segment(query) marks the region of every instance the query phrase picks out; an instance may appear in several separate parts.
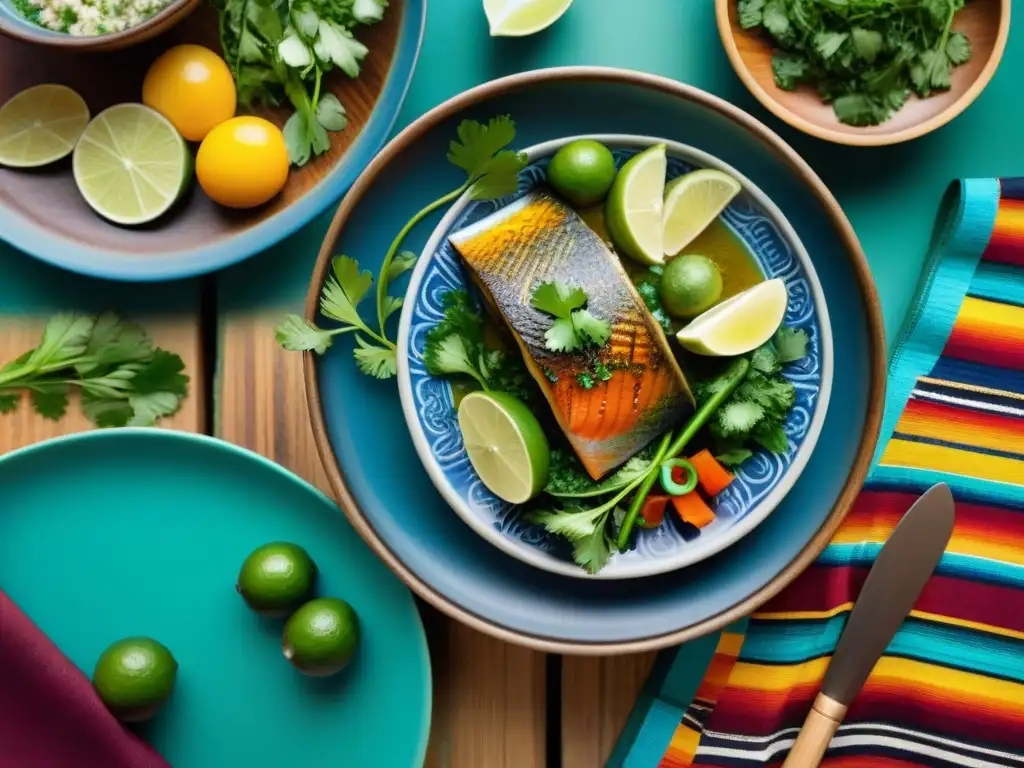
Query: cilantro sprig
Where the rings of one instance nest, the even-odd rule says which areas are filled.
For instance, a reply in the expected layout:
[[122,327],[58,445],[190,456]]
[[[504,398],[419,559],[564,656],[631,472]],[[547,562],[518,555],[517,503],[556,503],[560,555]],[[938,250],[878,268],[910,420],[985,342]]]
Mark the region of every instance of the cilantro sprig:
[[46,325],[39,345],[0,368],[0,414],[14,411],[26,392],[37,414],[56,421],[66,414],[71,392],[78,391],[81,396],[81,406],[86,416],[99,427],[148,426],[176,412],[187,395],[189,378],[183,374],[184,364],[179,356],[153,346],[152,342],[141,327],[109,312],[97,316],[75,313],[64,313],[53,316]]
[[555,281],[538,284],[531,295],[531,306],[555,318],[551,326],[545,333],[545,347],[552,352],[575,352],[591,346],[601,347],[607,343],[611,334],[611,328],[608,322],[592,315],[586,307],[589,298],[583,288]]
[[283,132],[290,160],[296,166],[304,165],[312,156],[326,153],[330,147],[329,133],[344,130],[348,121],[344,107],[335,95],[324,88],[324,76],[338,68],[351,78],[356,78],[368,49],[354,37],[353,29],[381,21],[388,0],[212,0],[219,18],[219,33],[222,52],[236,82],[239,102],[248,109],[256,105],[277,106],[287,99],[296,110],[285,123]]
[[965,0],[844,0],[840,2],[807,2],[803,0],[737,0],[739,22],[744,29],[762,28],[778,50],[773,57],[773,72],[777,86],[790,91],[805,83],[814,86],[825,101],[831,103],[839,121],[856,126],[876,125],[885,121],[904,105],[912,91],[922,97],[950,88],[953,68],[970,60],[972,53],[969,39],[963,33],[951,30],[956,13],[964,7]]
[[515,123],[509,116],[499,116],[484,124],[467,119],[458,126],[457,139],[450,142],[448,161],[465,172],[465,180],[456,188],[422,208],[399,230],[384,256],[376,284],[375,299],[377,321],[374,329],[361,316],[358,308],[373,284],[372,273],[360,270],[357,260],[343,255],[333,257],[331,273],[323,288],[320,303],[321,314],[339,324],[332,328],[322,328],[297,315],[289,315],[276,330],[277,341],[283,348],[293,351],[312,351],[321,355],[330,347],[336,336],[351,333],[355,340],[354,355],[359,371],[382,380],[397,374],[396,344],[387,335],[387,322],[402,305],[402,298],[389,294],[389,284],[414,266],[417,257],[413,252],[399,250],[406,237],[424,218],[467,193],[475,201],[491,200],[515,192],[518,186],[518,173],[526,164],[526,155],[509,149],[515,138]]

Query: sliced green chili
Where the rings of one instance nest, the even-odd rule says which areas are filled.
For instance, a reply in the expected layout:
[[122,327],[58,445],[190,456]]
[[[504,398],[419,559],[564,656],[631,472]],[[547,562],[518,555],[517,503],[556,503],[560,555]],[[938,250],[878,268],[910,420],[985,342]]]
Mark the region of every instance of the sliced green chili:
[[[669,495],[676,496],[681,496],[691,492],[696,488],[698,480],[697,471],[693,464],[685,459],[676,458],[663,462],[660,469],[660,477],[662,486]],[[687,473],[686,483],[681,484],[677,483],[672,476],[674,467],[682,469]]]

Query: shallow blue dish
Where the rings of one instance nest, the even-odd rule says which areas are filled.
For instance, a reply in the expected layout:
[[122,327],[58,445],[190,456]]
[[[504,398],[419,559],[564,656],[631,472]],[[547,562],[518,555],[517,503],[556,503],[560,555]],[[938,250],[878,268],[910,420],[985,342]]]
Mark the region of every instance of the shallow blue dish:
[[[543,527],[530,522],[521,507],[504,502],[485,488],[467,458],[456,414],[451,382],[430,376],[422,360],[427,334],[442,318],[444,297],[450,290],[473,290],[466,269],[448,237],[510,204],[544,183],[549,159],[561,146],[580,137],[569,137],[526,149],[532,164],[521,173],[518,193],[494,201],[474,202],[465,196],[454,204],[430,238],[411,277],[398,333],[399,387],[408,426],[421,459],[434,484],[455,511],[481,536],[508,554],[536,567],[567,576],[606,579],[638,578],[671,571],[704,560],[739,540],[768,516],[795,483],[811,455],[825,418],[832,381],[832,339],[824,297],[812,262],[795,232],[774,204],[742,174],[702,152],[675,142],[668,142],[668,179],[702,167],[725,171],[741,182],[743,190],[723,213],[721,219],[743,245],[766,277],[784,279],[789,299],[784,324],[806,331],[810,340],[807,357],[784,371],[796,387],[796,402],[784,426],[791,445],[785,453],[759,452],[736,470],[736,480],[712,501],[716,520],[701,531],[682,524],[675,515],[666,515],[666,523],[653,530],[638,530],[633,549],[615,555],[598,574],[592,576],[574,563],[565,541],[546,533]],[[611,147],[620,166],[642,148],[665,141],[658,138],[621,135],[589,136]]]
[[[669,646],[716,629],[762,604],[812,561],[841,521],[864,478],[878,432],[885,368],[884,335],[880,310],[863,253],[838,204],[803,160],[767,128],[736,108],[701,91],[666,79],[628,71],[586,67],[540,70],[494,81],[462,94],[421,117],[380,152],[343,201],[319,258],[307,299],[306,317],[318,319],[318,299],[332,253],[346,253],[375,271],[393,236],[415,211],[461,184],[460,172],[446,162],[447,149],[461,119],[511,114],[517,122],[516,146],[524,147],[576,134],[617,133],[665,137],[695,147],[735,167],[766,193],[791,223],[813,260],[826,298],[836,351],[832,400],[817,447],[798,482],[767,520],[728,549],[683,571],[627,581],[581,580],[554,574],[527,565],[497,550],[466,526],[434,488],[411,441],[393,382],[374,381],[355,370],[349,345],[340,341],[323,356],[306,355],[307,393],[316,440],[334,491],[357,530],[420,596],[470,626],[508,640],[555,653],[622,653]],[[421,251],[440,214],[413,232],[404,247]]]
[[[127,429],[79,434],[42,443],[0,457],[0,587],[80,669],[90,676],[99,654],[115,639],[144,634],[166,643],[180,664],[176,688],[165,709],[140,731],[172,765],[205,768],[236,766],[372,766],[412,768],[423,764],[430,722],[431,678],[425,635],[412,596],[359,539],[331,501],[303,481],[257,454],[211,438],[157,429]],[[344,597],[359,614],[363,641],[349,667],[332,678],[308,678],[296,672],[281,655],[282,621],[261,618],[247,608],[233,588],[242,562],[255,547],[274,540],[294,541],[308,550],[320,569],[319,595]]]
[[[287,189],[266,206],[244,211],[225,209],[211,202],[196,184],[170,212],[151,224],[128,229],[108,223],[92,211],[76,189],[69,159],[29,172],[0,168],[0,241],[56,266],[89,276],[128,281],[158,281],[184,278],[219,270],[261,252],[289,235],[335,203],[389,137],[414,73],[425,27],[427,0],[394,0],[382,22],[359,31],[361,39],[373,47],[364,66],[364,80],[342,84],[341,98],[348,101],[353,125],[333,139],[333,150],[299,169],[294,168]],[[64,83],[81,92],[94,116],[112,103],[140,100],[143,75],[156,57],[173,44],[216,41],[217,18],[212,8],[206,3],[168,33],[128,50],[85,56],[69,50],[26,43],[0,35],[0,69],[6,72],[0,83],[0,104],[22,89],[45,82]],[[0,0],[0,26],[25,23],[10,6],[11,0]],[[280,124],[289,114],[283,107],[271,114]]]

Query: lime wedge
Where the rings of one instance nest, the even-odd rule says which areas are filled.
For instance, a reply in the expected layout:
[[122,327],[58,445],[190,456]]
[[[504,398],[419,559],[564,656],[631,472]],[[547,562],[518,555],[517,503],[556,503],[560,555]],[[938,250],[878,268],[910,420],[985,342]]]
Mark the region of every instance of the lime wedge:
[[776,278],[762,282],[722,302],[703,313],[678,332],[677,339],[684,348],[697,354],[712,356],[736,356],[752,351],[769,340],[781,324],[787,307],[788,298],[785,286],[781,279]]
[[193,165],[191,155],[182,137],[168,120],[154,110],[140,104],[128,103],[113,106],[102,112],[86,127],[73,154],[73,173],[80,192],[91,207],[102,216],[118,224],[135,225],[152,221],[167,211],[182,194],[191,178]]
[[570,7],[572,0],[483,0],[484,10],[489,23],[491,36],[504,36],[511,37],[526,36],[543,30],[559,19]]
[[694,240],[729,204],[741,190],[741,184],[727,173],[713,169],[700,169],[676,178],[666,186],[665,193],[663,226],[664,230],[664,255],[669,256],[677,254]]
[[660,144],[651,147],[628,160],[619,172],[609,193],[606,208],[607,225],[613,241],[620,252],[632,259],[645,265],[658,265],[664,263],[663,232],[663,199],[667,166],[666,145]]
[[511,503],[523,503],[539,493],[545,486],[548,478],[550,451],[547,439],[537,419],[524,403],[506,394],[475,391],[465,396],[459,405],[458,420],[470,461],[482,481],[495,495]]
[[90,119],[88,107],[79,94],[64,85],[44,84],[21,91],[0,107],[0,165],[18,168],[40,167],[70,155]]

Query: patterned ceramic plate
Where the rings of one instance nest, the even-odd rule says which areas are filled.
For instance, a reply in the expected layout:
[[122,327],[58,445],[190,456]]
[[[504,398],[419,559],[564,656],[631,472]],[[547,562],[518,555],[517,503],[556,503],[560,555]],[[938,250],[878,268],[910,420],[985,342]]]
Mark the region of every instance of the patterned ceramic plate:
[[636,578],[674,570],[704,560],[740,539],[768,516],[795,483],[814,448],[826,414],[832,379],[832,338],[824,296],[811,260],[796,234],[775,205],[742,174],[707,154],[679,143],[641,136],[599,135],[593,137],[613,148],[618,166],[642,148],[663,141],[669,147],[669,179],[698,168],[718,168],[738,178],[744,188],[721,217],[769,278],[783,278],[790,298],[784,323],[805,330],[810,338],[809,353],[801,362],[786,367],[785,374],[796,387],[796,402],[784,426],[791,443],[786,454],[758,453],[738,468],[735,482],[714,500],[715,521],[699,532],[668,514],[661,528],[639,531],[634,549],[616,555],[596,577],[592,577],[572,562],[569,545],[529,521],[521,508],[501,501],[486,489],[468,461],[457,421],[451,384],[426,373],[422,358],[426,334],[443,315],[442,299],[450,290],[469,289],[470,283],[459,257],[448,241],[449,235],[481,219],[544,183],[549,156],[574,137],[544,143],[527,150],[531,165],[521,173],[518,193],[496,201],[474,202],[465,197],[456,203],[429,239],[410,282],[399,332],[399,383],[404,412],[418,453],[435,486],[459,516],[484,538],[512,556],[537,567],[568,576],[610,579]]

